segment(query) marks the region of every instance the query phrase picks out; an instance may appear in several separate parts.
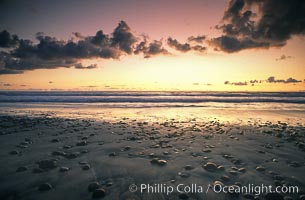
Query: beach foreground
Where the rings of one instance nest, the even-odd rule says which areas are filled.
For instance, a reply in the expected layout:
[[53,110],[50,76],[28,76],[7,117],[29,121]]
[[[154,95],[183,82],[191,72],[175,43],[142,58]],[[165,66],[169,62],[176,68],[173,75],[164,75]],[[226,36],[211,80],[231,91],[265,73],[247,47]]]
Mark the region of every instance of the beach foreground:
[[[28,115],[4,114],[0,115],[1,139],[0,199],[90,199],[94,198],[113,199],[305,199],[305,183],[304,179],[305,169],[305,140],[304,136],[305,128],[302,122],[291,123],[284,121],[265,121],[246,118],[238,123],[220,120],[216,118],[201,120],[195,118],[184,119],[166,118],[151,120],[147,120],[125,117],[111,117],[100,119],[76,117],[61,117],[49,112],[42,112],[38,115]],[[252,188],[252,190],[227,193],[220,190],[232,185],[236,188],[240,186]],[[261,189],[262,184],[269,187],[274,191],[278,185],[280,190],[290,190],[279,193]]]

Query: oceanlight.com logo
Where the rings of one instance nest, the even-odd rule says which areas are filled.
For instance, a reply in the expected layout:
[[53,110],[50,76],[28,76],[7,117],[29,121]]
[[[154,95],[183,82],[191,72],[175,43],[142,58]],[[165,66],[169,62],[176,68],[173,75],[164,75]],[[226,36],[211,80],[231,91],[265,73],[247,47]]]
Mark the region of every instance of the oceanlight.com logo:
[[131,192],[135,192],[139,191],[140,193],[157,194],[155,193],[169,195],[175,192],[182,193],[187,193],[185,194],[191,193],[196,194],[212,192],[217,193],[240,194],[244,194],[248,193],[256,195],[271,193],[293,194],[299,192],[298,186],[281,186],[263,185],[265,184],[258,185],[250,184],[241,186],[239,185],[225,185],[217,181],[213,184],[209,184],[206,186],[195,184],[185,185],[187,184],[177,184],[176,186],[164,184],[142,184],[138,185],[138,186],[134,184],[130,185],[129,190]]

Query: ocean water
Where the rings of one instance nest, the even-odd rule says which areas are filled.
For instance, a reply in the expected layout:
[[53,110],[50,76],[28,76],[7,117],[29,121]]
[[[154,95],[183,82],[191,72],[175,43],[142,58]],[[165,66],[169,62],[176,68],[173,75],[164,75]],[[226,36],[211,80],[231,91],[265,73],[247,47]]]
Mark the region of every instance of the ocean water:
[[305,104],[305,92],[228,92],[129,92],[125,91],[117,92],[94,92],[90,91],[78,92],[50,92],[46,91],[42,92],[16,91],[10,91],[6,92],[2,91],[0,94],[0,102],[46,102],[50,103],[54,102],[63,103],[110,103],[114,102],[141,103],[191,103],[214,102],[236,103],[261,102],[295,103]]
[[34,115],[51,115],[60,117],[77,118],[88,118],[114,120],[122,119],[127,117],[139,120],[151,120],[156,121],[173,119],[188,120],[195,118],[203,121],[216,119],[224,121],[232,121],[236,122],[249,120],[278,121],[288,121],[295,124],[305,124],[305,92],[201,92],[129,92],[125,91],[107,92],[94,92],[90,91],[80,92],[46,92],[37,91],[33,92],[25,91],[20,92],[14,91],[6,92],[2,91],[0,94],[0,114],[9,114],[11,115],[20,114],[29,116]]

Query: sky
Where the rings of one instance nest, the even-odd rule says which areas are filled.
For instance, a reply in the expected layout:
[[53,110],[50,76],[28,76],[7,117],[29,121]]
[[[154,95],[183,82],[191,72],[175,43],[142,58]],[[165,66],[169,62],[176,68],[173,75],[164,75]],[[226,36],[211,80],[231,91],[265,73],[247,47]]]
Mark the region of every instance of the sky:
[[111,1],[105,0],[55,0],[51,1],[41,0],[1,0],[0,8],[0,90],[128,90],[161,91],[165,90],[186,91],[305,91],[305,0],[195,0],[115,0]]

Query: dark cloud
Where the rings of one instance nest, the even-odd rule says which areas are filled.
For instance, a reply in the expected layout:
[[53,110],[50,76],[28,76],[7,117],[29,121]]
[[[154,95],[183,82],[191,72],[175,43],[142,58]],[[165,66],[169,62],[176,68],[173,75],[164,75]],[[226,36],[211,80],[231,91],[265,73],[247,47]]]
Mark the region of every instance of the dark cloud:
[[225,12],[223,19],[225,24],[215,27],[223,31],[223,35],[211,40],[211,44],[226,52],[235,52],[246,49],[255,48],[259,48],[280,47],[285,45],[287,41],[294,35],[305,35],[305,1],[303,0],[230,0],[228,7]]
[[11,87],[12,85],[8,83],[4,83],[3,86],[6,87]]
[[137,54],[143,53],[145,58],[149,58],[156,55],[163,54],[169,54],[169,53],[163,46],[162,42],[160,41],[154,40],[154,41],[150,43],[149,44],[145,38],[144,41],[140,42],[136,47],[134,53]]
[[92,64],[87,66],[83,66],[83,64],[82,63],[78,63],[74,65],[74,68],[77,69],[93,69],[97,68],[97,64]]
[[198,51],[196,52],[204,53],[206,51],[206,47],[200,45],[196,45],[191,47],[193,51]]
[[54,82],[53,81],[49,81],[49,84],[53,84]]
[[[298,83],[302,82],[302,80],[298,80],[294,78],[287,78],[286,80],[282,79],[277,79],[273,76],[269,76],[266,80],[256,80],[256,79],[248,81],[240,82],[233,82],[225,81],[224,84],[227,85],[245,86],[249,83],[253,86],[256,84],[267,83],[282,83],[286,84],[293,83]],[[305,83],[305,78],[304,81]]]
[[252,84],[258,83],[262,83],[262,80],[250,80],[249,82]]
[[191,50],[191,48],[190,44],[186,43],[183,44],[177,41],[177,40],[170,37],[167,40],[167,44],[171,47],[177,50],[178,51],[183,52],[187,52]]
[[137,42],[137,38],[135,37],[127,23],[123,21],[121,21],[114,31],[113,34],[112,42],[112,46],[118,46],[120,49],[128,54],[132,54],[133,50],[133,45]]
[[15,47],[18,44],[19,40],[17,35],[11,35],[8,31],[4,30],[1,32],[0,33],[0,47],[5,48]]
[[[36,34],[36,41],[20,39],[6,31],[2,31],[0,35],[1,47],[10,47],[10,49],[0,52],[0,75],[5,74],[19,74],[29,70],[42,69],[53,69],[61,67],[68,68],[73,67],[77,69],[92,69],[97,68],[97,65],[82,66],[82,59],[99,59],[119,59],[122,55],[142,54],[146,58],[161,54],[170,54],[163,46],[162,42],[155,40],[149,42],[147,38],[141,39],[137,38],[126,22],[121,21],[111,34],[104,34],[102,30],[97,31],[95,35],[91,36],[84,36],[80,33],[76,32],[72,33],[75,38],[71,40],[65,41],[46,35],[42,31]],[[199,46],[194,46],[194,50],[199,51],[204,51],[204,48]]]
[[246,81],[244,82],[234,82],[230,83],[231,85],[240,86],[247,86],[248,84]]
[[84,37],[81,33],[77,32],[73,32],[72,34],[77,38],[82,39],[86,38],[85,37],[85,35]]
[[283,79],[277,79],[273,76],[270,76],[266,81],[266,82],[271,83],[286,83],[284,84],[293,83],[298,83],[303,81],[292,78],[291,77],[285,80]]
[[276,58],[276,61],[278,61],[292,58],[292,56],[287,56],[283,54],[283,55],[278,58]]
[[246,48],[268,48],[270,44],[266,43],[259,43],[248,38],[240,39],[234,38],[236,37],[226,36],[225,35],[211,40],[210,39],[211,44],[215,45],[216,46],[221,50],[229,53],[236,52],[242,50]]
[[248,82],[244,81],[246,82],[233,82],[225,81],[224,84],[227,85],[243,86],[247,86],[248,84]]
[[207,48],[199,45],[192,46],[188,43],[184,43],[184,44],[177,41],[177,40],[170,37],[167,40],[167,44],[172,48],[173,48],[178,51],[183,52],[183,53],[191,51],[191,50],[196,51],[201,53],[205,51],[206,49]]
[[189,42],[204,43],[203,42],[206,38],[207,37],[203,35],[200,35],[196,36],[192,36],[188,37],[187,41],[188,39],[188,43]]

